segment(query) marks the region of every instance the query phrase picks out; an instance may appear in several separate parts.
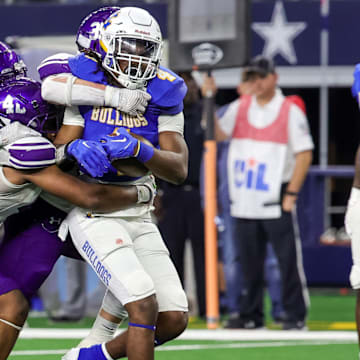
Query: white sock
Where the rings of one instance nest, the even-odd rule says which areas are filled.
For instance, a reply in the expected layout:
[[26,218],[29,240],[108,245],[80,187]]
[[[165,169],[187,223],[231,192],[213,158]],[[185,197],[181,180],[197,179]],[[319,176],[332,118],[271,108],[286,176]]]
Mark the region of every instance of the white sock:
[[98,315],[91,329],[89,334],[79,343],[78,347],[82,348],[91,346],[95,344],[106,342],[112,339],[119,325],[119,324],[110,321],[105,319],[98,314]]

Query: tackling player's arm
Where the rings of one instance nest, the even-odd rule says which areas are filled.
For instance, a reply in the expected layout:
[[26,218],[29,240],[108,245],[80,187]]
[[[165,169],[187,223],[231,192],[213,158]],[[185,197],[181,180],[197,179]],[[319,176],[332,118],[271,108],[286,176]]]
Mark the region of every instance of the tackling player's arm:
[[[49,57],[43,60],[38,69],[39,74],[42,81],[42,97],[49,102],[66,106],[79,105],[107,106],[116,108],[133,116],[139,113],[144,113],[147,105],[151,97],[146,91],[140,90],[131,90],[112,86],[104,84],[102,72],[98,72],[98,68],[97,63],[83,55],[73,56],[61,53]],[[74,76],[73,69],[78,70],[81,75]],[[90,74],[91,81],[86,80]],[[69,66],[71,62],[73,66]]]
[[120,186],[104,185],[87,183],[75,177],[61,171],[56,165],[32,172],[5,167],[4,170],[5,175],[9,181],[15,184],[21,184],[27,181],[31,182],[40,187],[44,190],[68,201],[79,207],[96,211],[110,212],[117,210],[125,209],[137,203],[142,202],[146,203],[153,195],[149,188],[148,190],[134,186]]
[[144,113],[147,105],[151,97],[146,91],[140,90],[132,90],[115,87],[85,80],[76,77],[71,74],[60,74],[47,77],[42,84],[42,98],[51,103],[68,106],[79,105],[107,106],[116,108],[135,117],[136,113]]

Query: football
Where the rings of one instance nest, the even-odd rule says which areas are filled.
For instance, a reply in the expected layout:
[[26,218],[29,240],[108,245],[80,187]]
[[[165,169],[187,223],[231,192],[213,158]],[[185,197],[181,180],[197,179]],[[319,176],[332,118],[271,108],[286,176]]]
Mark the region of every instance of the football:
[[[139,177],[144,176],[150,172],[150,171],[145,165],[135,158],[127,158],[123,159],[118,159],[113,161],[112,164],[118,171],[119,176],[125,175],[133,177]],[[129,132],[132,136],[148,145],[153,146],[150,141],[149,141],[140,135]]]

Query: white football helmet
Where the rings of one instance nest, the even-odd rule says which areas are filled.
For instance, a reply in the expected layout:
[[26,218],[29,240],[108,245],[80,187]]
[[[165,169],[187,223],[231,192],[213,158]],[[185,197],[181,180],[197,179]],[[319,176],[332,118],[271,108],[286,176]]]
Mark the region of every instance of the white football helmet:
[[110,16],[104,23],[100,35],[100,42],[102,62],[102,66],[123,86],[129,89],[137,89],[145,87],[147,81],[155,77],[160,63],[162,48],[162,35],[157,21],[144,9],[133,7],[124,7]]

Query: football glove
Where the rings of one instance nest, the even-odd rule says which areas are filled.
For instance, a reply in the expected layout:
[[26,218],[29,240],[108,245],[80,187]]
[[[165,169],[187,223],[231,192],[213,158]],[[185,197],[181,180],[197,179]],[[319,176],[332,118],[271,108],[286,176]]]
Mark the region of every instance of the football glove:
[[98,142],[94,141],[80,139],[76,139],[67,145],[65,151],[68,156],[73,158],[93,177],[100,177],[107,173],[111,167],[111,164],[108,158],[106,153],[103,148]]
[[139,141],[128,133],[125,128],[120,127],[115,129],[114,133],[107,135],[99,140],[101,144],[108,156],[111,161],[124,158],[134,157],[137,151],[139,145]]
[[142,163],[146,162],[152,158],[154,154],[154,147],[147,144],[137,139],[127,132],[125,128],[120,127],[115,129],[115,132],[100,139],[103,146],[111,161],[118,159],[133,157],[137,158]]
[[142,114],[145,112],[147,105],[152,96],[145,91],[141,90],[131,90],[123,88],[118,88],[110,86],[105,87],[105,105],[113,107],[132,116],[136,116],[138,113]]

